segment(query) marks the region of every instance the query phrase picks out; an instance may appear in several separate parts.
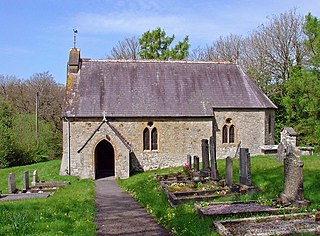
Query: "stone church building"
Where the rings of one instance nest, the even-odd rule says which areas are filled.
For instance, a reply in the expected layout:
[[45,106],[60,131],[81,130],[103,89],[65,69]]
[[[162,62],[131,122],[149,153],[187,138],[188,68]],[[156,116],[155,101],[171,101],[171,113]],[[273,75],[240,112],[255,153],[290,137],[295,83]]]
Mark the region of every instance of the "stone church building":
[[67,77],[65,103],[63,110],[63,154],[60,174],[68,174],[85,178],[98,178],[110,175],[121,178],[128,178],[133,171],[152,169],[183,165],[188,154],[201,156],[201,139],[209,139],[216,136],[217,158],[224,158],[229,155],[234,156],[238,146],[249,148],[251,155],[262,154],[260,146],[273,144],[274,128],[274,116],[276,107],[251,79],[245,74],[237,64],[226,62],[156,61],[147,61],[97,60],[81,58],[79,49],[73,48],[70,52],[67,70]]

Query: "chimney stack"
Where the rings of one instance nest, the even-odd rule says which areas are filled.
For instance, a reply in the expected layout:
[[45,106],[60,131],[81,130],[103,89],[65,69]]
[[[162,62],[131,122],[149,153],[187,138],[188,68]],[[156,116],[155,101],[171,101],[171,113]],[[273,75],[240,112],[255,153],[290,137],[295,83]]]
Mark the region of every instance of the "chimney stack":
[[68,65],[68,73],[78,73],[78,71],[80,67],[80,49],[76,48],[71,48],[70,51]]

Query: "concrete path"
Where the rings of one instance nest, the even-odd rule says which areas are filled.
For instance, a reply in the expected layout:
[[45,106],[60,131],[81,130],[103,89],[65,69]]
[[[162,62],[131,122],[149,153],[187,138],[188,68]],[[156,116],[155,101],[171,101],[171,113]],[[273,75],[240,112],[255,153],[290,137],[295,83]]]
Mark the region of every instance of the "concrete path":
[[167,236],[171,235],[163,226],[159,225],[151,215],[143,208],[127,193],[118,186],[113,178],[105,178],[96,180],[96,215],[97,235],[140,235],[157,236],[155,235]]

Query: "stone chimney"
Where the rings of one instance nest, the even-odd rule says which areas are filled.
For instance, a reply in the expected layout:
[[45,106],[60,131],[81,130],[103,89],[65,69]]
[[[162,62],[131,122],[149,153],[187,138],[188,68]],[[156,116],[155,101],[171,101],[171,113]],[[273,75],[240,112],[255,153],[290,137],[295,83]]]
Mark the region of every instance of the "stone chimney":
[[76,48],[71,48],[70,51],[68,65],[68,73],[78,73],[78,71],[80,67],[80,49]]

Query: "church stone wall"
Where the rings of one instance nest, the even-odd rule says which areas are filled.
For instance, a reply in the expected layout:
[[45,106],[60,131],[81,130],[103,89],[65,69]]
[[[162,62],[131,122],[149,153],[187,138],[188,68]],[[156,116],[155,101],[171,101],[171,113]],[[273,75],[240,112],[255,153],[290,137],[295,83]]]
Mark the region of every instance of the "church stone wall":
[[[109,121],[114,128],[128,141],[132,148],[131,154],[129,150],[119,138],[105,122],[92,138],[78,154],[78,152],[84,145],[97,128],[103,119],[70,119],[70,139],[71,175],[79,176],[82,178],[95,178],[95,164],[94,155],[95,147],[102,139],[106,139],[113,145],[115,152],[115,171],[116,177],[125,178],[129,177],[130,169],[139,169],[148,170],[173,166],[179,166],[186,163],[187,154],[201,156],[201,139],[209,139],[212,135],[212,128],[215,120],[218,129],[216,133],[217,147],[217,158],[224,158],[235,155],[238,143],[241,141],[241,147],[249,148],[249,152],[253,155],[261,154],[261,150],[260,146],[265,144],[268,140],[266,130],[268,130],[267,123],[267,112],[256,110],[219,110],[214,111],[215,117],[181,118],[126,118],[110,119]],[[147,127],[148,122],[152,122],[154,127],[156,127],[158,132],[158,150],[154,151],[143,151],[143,130]],[[231,118],[235,126],[235,144],[222,144],[222,128],[227,118]],[[68,166],[68,144],[67,131],[68,123],[64,122],[63,156],[60,174],[65,174]]]
[[[129,178],[129,150],[114,133],[108,125],[105,122],[98,131],[94,134],[95,131],[101,123],[101,120],[88,121],[79,119],[72,119],[70,122],[70,150],[68,148],[68,122],[63,122],[63,153],[62,162],[60,170],[60,174],[63,175],[67,174],[68,166],[68,150],[70,153],[70,175],[78,176],[81,178],[95,178],[95,165],[94,154],[96,145],[102,140],[104,139],[111,143],[114,149],[115,155],[115,175],[120,178]],[[89,141],[89,139],[92,134],[94,135]]]
[[[217,158],[226,158],[228,155],[233,156],[236,154],[237,148],[241,141],[240,147],[249,148],[250,155],[257,155],[262,154],[260,146],[262,145],[269,144],[269,136],[273,136],[273,129],[271,128],[272,131],[270,135],[265,131],[268,130],[268,116],[269,112],[272,116],[272,111],[256,110],[243,110],[245,109],[237,110],[227,110],[214,110],[216,124],[218,128],[216,133],[217,147]],[[226,144],[222,143],[222,128],[228,118],[233,120],[232,121],[235,126],[235,142],[232,144]],[[271,119],[271,125],[273,125],[273,121],[274,115]]]

